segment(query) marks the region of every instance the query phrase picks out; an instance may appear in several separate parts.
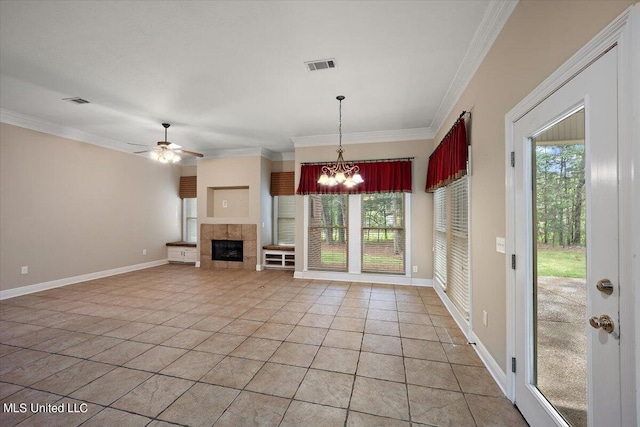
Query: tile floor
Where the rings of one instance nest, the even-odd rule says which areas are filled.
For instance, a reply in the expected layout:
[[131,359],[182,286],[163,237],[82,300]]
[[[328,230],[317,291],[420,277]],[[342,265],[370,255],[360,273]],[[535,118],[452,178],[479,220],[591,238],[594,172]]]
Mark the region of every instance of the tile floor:
[[[431,288],[336,282],[293,280],[291,272],[278,271],[204,270],[182,265],[167,265],[0,301],[0,426],[165,426],[169,425],[216,426],[527,426],[518,411],[506,400]],[[6,409],[10,403],[45,404],[81,409],[60,414]]]

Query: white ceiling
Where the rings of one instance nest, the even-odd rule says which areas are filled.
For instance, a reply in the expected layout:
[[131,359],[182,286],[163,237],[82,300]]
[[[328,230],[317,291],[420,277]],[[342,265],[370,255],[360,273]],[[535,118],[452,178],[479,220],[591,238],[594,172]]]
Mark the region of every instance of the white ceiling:
[[[361,137],[389,134],[432,136],[449,112],[454,102],[511,11],[514,2],[472,0],[468,1],[22,1],[2,0],[0,6],[0,106],[3,120],[130,152],[140,149],[126,143],[154,145],[165,137],[161,122],[170,122],[169,139],[189,150],[217,156],[230,150],[265,149],[276,153],[293,151],[293,141],[323,141],[309,136],[337,134],[338,117],[337,95],[343,95],[343,133]],[[335,57],[337,69],[308,72],[303,62]],[[61,99],[77,96],[92,103],[78,106]]]

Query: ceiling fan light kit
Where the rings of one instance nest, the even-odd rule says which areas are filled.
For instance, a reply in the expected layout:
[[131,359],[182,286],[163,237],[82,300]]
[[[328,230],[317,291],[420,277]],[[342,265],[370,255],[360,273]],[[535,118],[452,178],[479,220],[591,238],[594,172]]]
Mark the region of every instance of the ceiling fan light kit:
[[348,188],[352,188],[364,181],[359,172],[359,167],[353,163],[348,163],[344,161],[343,154],[344,150],[342,147],[342,121],[341,104],[345,97],[341,95],[336,97],[339,102],[339,146],[337,150],[338,157],[335,163],[322,167],[322,174],[317,181],[319,184],[332,187],[341,184]]
[[[158,141],[157,146],[145,151],[135,152],[135,154],[149,153],[150,158],[151,158],[162,163],[178,163],[181,159],[180,153],[182,154],[199,157],[203,157],[203,154],[189,151],[181,149],[181,146],[167,141],[167,130],[171,125],[167,123],[162,123],[162,125],[165,129],[165,137],[164,141]],[[129,144],[132,145],[139,145],[137,144]]]

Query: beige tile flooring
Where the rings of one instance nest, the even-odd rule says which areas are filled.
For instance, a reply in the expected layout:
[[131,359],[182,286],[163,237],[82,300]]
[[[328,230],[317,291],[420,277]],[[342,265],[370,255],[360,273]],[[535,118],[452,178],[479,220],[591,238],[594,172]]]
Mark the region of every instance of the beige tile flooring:
[[[174,424],[200,426],[515,426],[526,425],[519,413],[504,397],[431,288],[302,280],[293,279],[291,272],[276,271],[206,270],[180,265],[167,265],[0,301],[0,400],[4,407],[0,417],[1,426],[165,426]],[[55,413],[5,412],[5,403],[64,404],[66,408],[86,407],[86,412]]]

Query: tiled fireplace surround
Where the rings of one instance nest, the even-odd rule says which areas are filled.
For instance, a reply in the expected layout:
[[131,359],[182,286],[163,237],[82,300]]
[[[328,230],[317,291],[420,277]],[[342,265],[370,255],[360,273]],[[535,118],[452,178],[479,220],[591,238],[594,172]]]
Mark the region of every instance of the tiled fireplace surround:
[[[209,269],[238,269],[255,270],[257,263],[257,226],[254,224],[201,224],[200,237],[200,268]],[[212,240],[243,240],[243,262],[217,261],[212,260]]]

